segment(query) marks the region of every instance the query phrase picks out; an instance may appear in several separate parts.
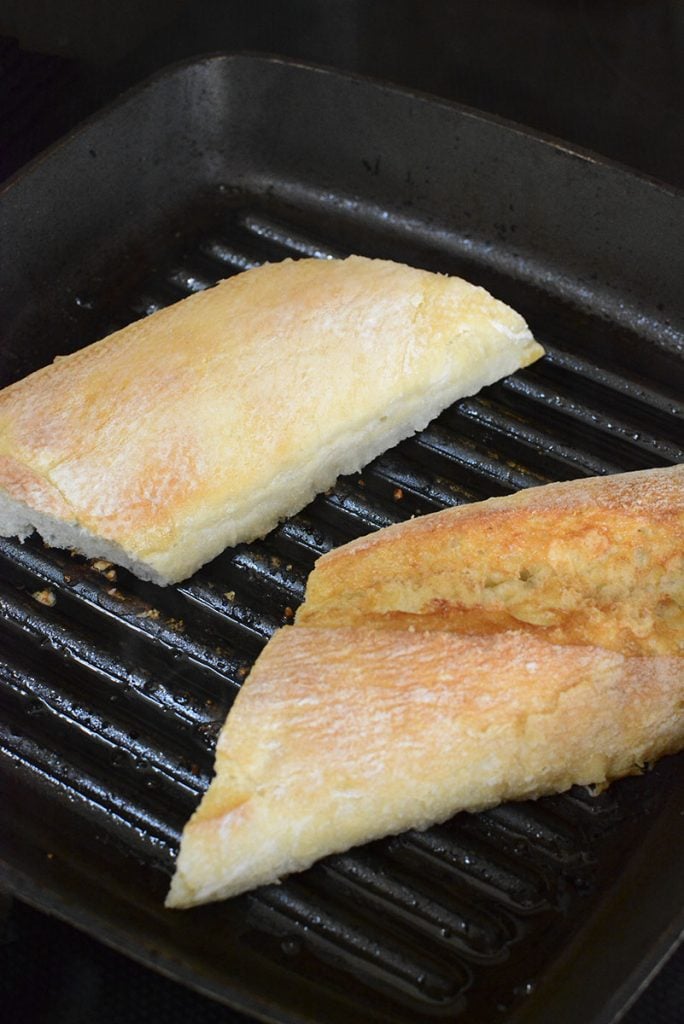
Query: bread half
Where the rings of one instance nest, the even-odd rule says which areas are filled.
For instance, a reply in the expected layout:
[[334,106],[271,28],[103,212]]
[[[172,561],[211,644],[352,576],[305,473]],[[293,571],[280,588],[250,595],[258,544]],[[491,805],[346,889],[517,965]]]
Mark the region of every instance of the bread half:
[[562,791],[575,784],[602,783],[638,770],[641,765],[684,745],[684,673],[680,656],[632,657],[593,646],[562,646],[519,631],[481,637],[361,628],[319,629],[295,626],[282,629],[265,648],[237,698],[218,741],[215,778],[185,830],[167,905],[185,907],[231,896],[305,868],[327,854],[410,828],[423,828],[465,809],[478,810],[503,801]]
[[628,654],[684,654],[684,464],[670,467],[551,484],[417,518],[357,539],[320,557],[308,580],[305,602],[297,613],[297,624],[321,627],[372,625],[385,629],[443,630],[479,634],[519,629],[560,644],[591,644]]
[[145,579],[164,584],[186,578],[227,546],[263,535],[282,518],[301,509],[314,495],[426,424],[447,405],[536,360],[542,353],[521,316],[483,290],[463,281],[380,260],[351,257],[345,260],[289,260],[245,272],[171,306],[39,371],[0,392],[0,534],[26,537],[35,527],[49,543],[118,562]]

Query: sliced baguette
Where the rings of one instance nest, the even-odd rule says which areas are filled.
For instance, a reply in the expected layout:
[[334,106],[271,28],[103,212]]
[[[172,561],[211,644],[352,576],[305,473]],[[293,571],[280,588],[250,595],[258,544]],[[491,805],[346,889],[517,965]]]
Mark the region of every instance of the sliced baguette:
[[684,654],[684,465],[663,468],[551,484],[421,517],[355,540],[319,558],[308,581],[305,601],[297,613],[297,624],[315,627],[373,625],[386,629],[443,630],[477,634],[519,629],[560,644],[591,644],[628,654]]
[[260,536],[334,482],[424,425],[447,405],[537,359],[543,353],[519,315],[484,291],[463,281],[380,260],[351,257],[345,260],[290,260],[248,271],[169,307],[35,373],[0,392],[0,534],[26,537],[35,527],[49,543],[118,562],[141,577],[162,584],[183,579],[228,546]]
[[424,828],[457,812],[567,789],[574,784],[606,783],[684,745],[684,671],[682,603],[684,535],[682,466],[549,486],[411,521],[354,542],[320,558],[294,626],[277,633],[257,661],[224,725],[218,744],[215,779],[184,832],[168,906],[187,906],[235,894],[306,867],[325,854],[411,827]]
[[592,646],[560,646],[521,632],[476,637],[448,633],[395,631],[360,628],[320,629],[286,626],[267,645],[239,694],[218,740],[215,778],[184,832],[167,906],[184,907],[232,896],[305,868],[327,854],[413,827],[421,829],[464,809],[479,810],[504,800],[534,797],[578,784],[602,783],[638,770],[639,766],[684,745],[684,674],[679,656],[631,657]]

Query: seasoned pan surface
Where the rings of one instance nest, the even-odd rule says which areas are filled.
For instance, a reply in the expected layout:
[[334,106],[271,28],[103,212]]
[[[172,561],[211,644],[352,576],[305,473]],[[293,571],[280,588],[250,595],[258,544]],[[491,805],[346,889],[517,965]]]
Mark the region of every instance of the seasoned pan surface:
[[216,733],[255,656],[275,629],[291,620],[316,557],[334,545],[410,516],[550,481],[682,462],[682,253],[671,245],[684,227],[683,197],[614,167],[458,108],[363,81],[266,59],[219,57],[182,65],[125,98],[14,180],[0,200],[3,237],[14,239],[13,256],[1,269],[7,311],[0,362],[2,384],[189,293],[265,260],[355,252],[401,260],[481,282],[523,312],[548,352],[543,361],[448,409],[429,427],[335,487],[261,541],[226,552],[184,584],[161,590],[115,567],[29,541],[0,540],[0,783],[4,808],[0,860],[3,881],[14,893],[199,990],[266,1021],[612,1021],[676,940],[684,923],[684,887],[679,870],[684,804],[679,756],[597,794],[585,790],[454,819],[425,833],[410,833],[327,859],[304,874],[232,901],[179,914],[161,907],[183,825],[209,781]]

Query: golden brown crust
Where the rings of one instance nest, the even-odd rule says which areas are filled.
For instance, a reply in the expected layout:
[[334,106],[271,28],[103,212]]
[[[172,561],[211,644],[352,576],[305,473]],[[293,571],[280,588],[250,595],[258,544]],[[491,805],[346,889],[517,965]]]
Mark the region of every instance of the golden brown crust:
[[574,784],[599,784],[640,769],[642,763],[679,748],[684,742],[684,676],[681,657],[630,657],[600,648],[556,645],[517,631],[475,638],[449,633],[413,633],[359,628],[323,630],[295,626],[282,629],[264,650],[236,701],[217,743],[216,778],[185,831],[168,905],[182,906],[228,896],[308,866],[319,857],[380,836],[444,820],[457,811],[564,790]]
[[13,495],[16,500],[41,513],[67,520],[74,518],[72,510],[60,493],[45,477],[10,455],[0,453],[0,488]]
[[[447,404],[538,358],[542,352],[519,315],[472,284],[385,261],[352,257],[346,260],[291,260],[250,270],[159,312],[75,354],[59,360],[0,393],[0,450],[62,496],[79,528],[114,545],[167,581],[182,578],[227,546],[265,533],[282,517],[296,511],[342,472],[349,472],[424,424]],[[5,475],[0,495],[25,503],[27,491]]]
[[466,633],[484,633],[517,628],[560,644],[595,644],[628,654],[684,654],[684,465],[553,484],[411,520],[338,548],[319,559],[308,581],[306,599],[297,616],[297,624],[324,627],[364,624],[388,629],[451,630]]

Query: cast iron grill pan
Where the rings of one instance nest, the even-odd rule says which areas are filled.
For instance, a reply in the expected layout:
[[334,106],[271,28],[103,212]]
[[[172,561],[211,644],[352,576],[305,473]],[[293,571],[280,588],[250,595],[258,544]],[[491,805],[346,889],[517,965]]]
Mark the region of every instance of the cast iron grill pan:
[[[681,803],[681,758],[668,758],[648,774],[622,781],[600,795],[584,790],[453,819],[424,833],[412,832],[326,859],[307,872],[232,901],[183,913],[161,908],[183,825],[209,782],[217,731],[253,660],[275,629],[291,621],[316,557],[338,544],[407,517],[555,480],[672,464],[684,459],[677,381],[661,367],[678,367],[676,348],[644,360],[636,328],[623,329],[618,353],[614,324],[570,298],[545,293],[538,280],[515,280],[476,254],[448,252],[407,231],[384,230],[320,201],[297,204],[275,179],[267,188],[201,188],[160,229],[143,236],[134,228],[94,275],[86,265],[54,276],[62,290],[56,306],[37,295],[30,319],[17,322],[6,343],[3,384],[52,357],[248,267],[290,256],[381,255],[467,276],[519,306],[548,352],[541,362],[449,408],[422,432],[373,461],[259,541],[231,549],[176,588],[155,588],[113,565],[44,546],[40,539],[0,539],[0,775],[6,819],[1,851],[5,883],[16,893],[199,990],[268,1021],[537,1020],[551,981],[575,994],[566,1019],[575,1021],[581,1001],[568,965],[573,949],[589,942],[589,922],[599,934],[619,878],[626,894],[644,866],[632,866],[635,851],[653,844],[658,871],[669,869],[663,836],[672,837]],[[607,966],[611,990],[597,992],[586,1020],[611,1021],[635,991],[638,980],[673,943],[681,921],[676,904],[666,923],[659,917],[616,983]],[[28,343],[38,324],[47,335],[41,346]]]

